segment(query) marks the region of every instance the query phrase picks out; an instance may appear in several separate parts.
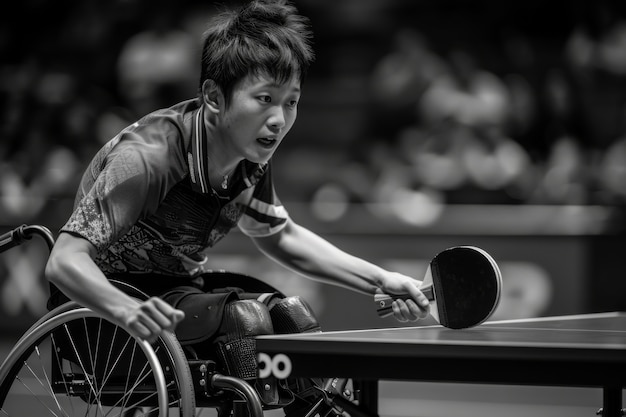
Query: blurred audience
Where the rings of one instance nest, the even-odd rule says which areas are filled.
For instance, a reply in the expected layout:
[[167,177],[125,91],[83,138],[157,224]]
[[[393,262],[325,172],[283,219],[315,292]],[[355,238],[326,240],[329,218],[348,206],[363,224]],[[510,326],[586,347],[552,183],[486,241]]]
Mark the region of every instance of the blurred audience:
[[128,106],[140,117],[158,108],[168,107],[174,103],[187,99],[197,89],[198,79],[196,68],[197,59],[196,54],[199,50],[199,39],[194,38],[190,33],[179,26],[182,22],[176,22],[171,15],[164,12],[155,17],[152,26],[146,30],[132,36],[123,46],[117,61],[118,87],[121,94],[126,100]]
[[[361,132],[340,142],[350,147],[333,165],[333,176],[310,173],[308,188],[285,180],[282,195],[305,199],[320,219],[334,221],[346,215],[349,203],[364,203],[375,213],[418,225],[434,221],[445,204],[598,204],[623,205],[626,201],[626,19],[605,3],[599,3],[593,12],[573,21],[568,32],[556,34],[548,40],[511,27],[488,50],[501,52],[485,60],[487,47],[462,38],[444,41],[418,25],[410,25],[399,2],[391,2],[389,7],[376,7],[376,14],[389,13],[375,25],[359,24],[357,33],[341,33],[340,16],[334,16],[332,31],[317,47],[321,61],[328,49],[370,41],[361,62],[370,62],[367,74],[337,73],[346,68],[358,69],[365,66],[323,66],[324,71],[309,74],[319,99],[302,102],[301,131],[314,131],[324,121],[305,116],[318,106],[333,107],[340,82],[363,83],[358,109],[364,117],[344,120],[367,120],[366,125],[337,132]],[[40,219],[55,226],[54,206],[72,197],[82,166],[103,142],[138,116],[197,94],[195,61],[202,29],[198,24],[214,9],[203,2],[190,0],[174,3],[119,0],[108,2],[66,0],[57,6],[68,10],[62,23],[45,19],[50,7],[39,1],[26,0],[18,6],[42,28],[41,43],[28,50],[5,40],[0,45],[6,58],[0,65],[0,94],[3,109],[0,115],[0,213],[6,225]],[[285,151],[285,158],[306,159],[311,167],[326,166],[324,159],[337,150],[319,148],[319,142],[302,143]],[[325,31],[316,2],[304,2],[314,20],[315,32]],[[4,26],[1,33],[17,38],[24,33],[19,19]],[[395,18],[403,24],[382,28],[382,22],[393,22]],[[313,146],[316,153],[302,155]]]

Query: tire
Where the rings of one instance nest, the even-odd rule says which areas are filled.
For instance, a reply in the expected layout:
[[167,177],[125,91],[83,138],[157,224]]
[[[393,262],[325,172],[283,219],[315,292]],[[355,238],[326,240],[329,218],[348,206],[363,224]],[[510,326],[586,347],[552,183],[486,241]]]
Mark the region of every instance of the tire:
[[21,417],[40,415],[69,416],[137,415],[136,410],[140,409],[147,415],[192,417],[195,413],[195,399],[189,367],[179,343],[173,334],[165,332],[153,346],[146,342],[135,339],[121,328],[112,324],[88,309],[64,305],[59,307],[34,324],[17,343],[0,367],[0,416]]

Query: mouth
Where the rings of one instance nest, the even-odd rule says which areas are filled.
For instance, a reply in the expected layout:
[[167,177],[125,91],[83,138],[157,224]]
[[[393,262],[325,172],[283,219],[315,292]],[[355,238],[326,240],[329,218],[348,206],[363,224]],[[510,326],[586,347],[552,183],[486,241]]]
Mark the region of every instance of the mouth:
[[265,137],[261,138],[257,138],[256,141],[262,146],[266,148],[270,148],[274,147],[277,142],[277,138],[268,137]]

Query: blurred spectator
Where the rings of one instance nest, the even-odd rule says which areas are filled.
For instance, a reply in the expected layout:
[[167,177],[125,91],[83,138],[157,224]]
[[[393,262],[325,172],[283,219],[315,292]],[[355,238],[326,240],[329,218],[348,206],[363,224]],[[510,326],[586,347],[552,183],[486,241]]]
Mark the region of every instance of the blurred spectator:
[[558,68],[552,68],[547,71],[542,92],[543,106],[546,120],[544,136],[547,151],[542,162],[542,171],[539,185],[528,202],[556,204],[584,204],[589,203],[589,190],[591,178],[589,174],[590,160],[590,144],[583,138],[586,133],[581,123],[580,102],[576,96],[571,82],[564,71]]
[[[335,95],[360,94],[369,101],[365,115],[355,118],[361,98],[351,98],[350,105],[336,109],[347,114],[332,119],[328,137],[364,132],[353,140],[355,152],[337,155],[338,149],[327,149],[310,134],[298,147],[315,149],[313,156],[307,152],[307,187],[295,187],[294,196],[314,202],[336,202],[324,207],[327,218],[341,218],[349,203],[380,203],[395,198],[436,205],[451,203],[624,204],[619,177],[625,168],[623,110],[626,99],[626,20],[623,7],[612,1],[559,3],[561,21],[535,27],[525,26],[524,15],[512,16],[497,8],[484,9],[484,22],[464,20],[465,8],[401,2],[373,3],[351,18],[344,15],[362,6],[358,1],[334,9],[331,34],[319,33],[321,52],[351,50],[337,65],[320,62],[334,71],[313,71],[308,87],[315,86],[317,99],[303,104],[312,115]],[[68,0],[52,5],[39,1],[27,0],[16,5],[21,12],[3,22],[0,43],[5,60],[0,65],[0,172],[0,210],[10,222],[41,216],[50,200],[72,195],[78,169],[102,143],[140,114],[197,94],[194,65],[204,14],[212,13],[219,3],[187,0],[178,3],[138,0],[114,0],[107,2]],[[45,34],[27,50],[10,39],[27,37],[23,15]],[[360,85],[360,71],[372,60],[368,91],[338,88],[340,81]],[[449,22],[475,28],[476,37],[465,39],[441,29]],[[316,116],[299,119],[301,132],[318,127],[320,121]],[[317,20],[324,18],[325,8],[314,2],[305,2]],[[58,22],[46,18],[55,7],[65,12]],[[319,174],[320,166],[334,166],[333,174]],[[350,143],[353,138],[336,138],[340,143]],[[347,126],[365,120],[364,126]],[[491,53],[499,47],[501,55]]]
[[196,54],[199,49],[197,42],[189,33],[178,27],[169,14],[163,13],[157,15],[150,28],[131,37],[124,45],[120,53],[117,68],[119,80],[119,89],[123,97],[127,100],[130,110],[137,115],[142,115],[194,96],[197,92],[196,61]]
[[582,108],[579,116],[583,119],[586,128],[585,137],[579,138],[587,144],[604,149],[618,136],[621,129],[623,115],[621,109],[626,97],[626,18],[611,6],[611,2],[600,2],[595,5],[588,5],[584,10],[585,14],[569,34],[563,50],[565,61],[573,76],[573,86],[579,97]]
[[596,170],[599,184],[599,190],[593,190],[599,193],[598,200],[603,203],[608,204],[617,204],[622,205],[626,204],[626,104],[622,109],[622,131],[608,147],[605,153],[603,153],[597,162]]
[[405,127],[415,122],[415,108],[421,97],[433,80],[446,70],[446,62],[430,49],[427,39],[414,28],[403,27],[393,34],[392,41],[389,51],[376,64],[372,72],[369,86],[372,97],[371,114],[375,117],[367,128],[372,135],[379,135],[392,136]]

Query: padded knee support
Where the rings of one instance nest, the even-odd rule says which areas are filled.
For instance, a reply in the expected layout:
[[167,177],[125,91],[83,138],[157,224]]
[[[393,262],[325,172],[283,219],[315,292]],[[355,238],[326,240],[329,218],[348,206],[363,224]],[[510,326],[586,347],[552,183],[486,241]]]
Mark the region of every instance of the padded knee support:
[[305,300],[298,296],[292,296],[281,299],[273,304],[270,309],[270,314],[275,332],[281,334],[293,333],[316,332],[321,330],[320,326],[311,308]]
[[[319,323],[312,309],[305,300],[298,296],[292,296],[272,301],[269,307],[272,320],[275,332],[280,334],[295,333],[317,332],[321,331]],[[289,405],[285,406],[285,412],[287,416],[292,415],[302,416],[311,409],[312,405],[319,400],[320,392],[315,386],[322,387],[322,381],[317,379],[305,378],[290,378],[282,382],[286,384],[285,388],[292,393],[294,400]]]
[[270,315],[266,306],[255,300],[238,300],[226,304],[221,326],[218,331],[218,336],[215,341],[218,354],[229,375],[248,380],[256,378],[257,374],[256,348],[254,337],[259,335],[274,334]]

